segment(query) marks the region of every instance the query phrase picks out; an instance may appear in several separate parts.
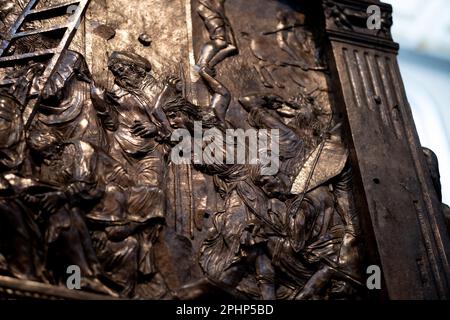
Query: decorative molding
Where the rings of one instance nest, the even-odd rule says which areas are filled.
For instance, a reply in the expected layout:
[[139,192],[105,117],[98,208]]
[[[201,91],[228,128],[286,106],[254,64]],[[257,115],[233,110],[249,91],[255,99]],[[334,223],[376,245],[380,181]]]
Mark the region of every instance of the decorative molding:
[[[392,5],[370,1],[329,0],[324,0],[322,3],[326,21],[326,29],[330,37],[337,38],[353,43],[370,47],[376,46],[380,48],[391,50],[398,50],[399,47],[397,43],[393,42],[391,32],[391,28],[393,24],[392,13]],[[368,7],[374,4],[380,7],[381,13],[381,28],[372,30],[367,27],[367,22],[370,16],[367,12]]]
[[[326,20],[326,32],[330,41],[332,62],[331,74],[337,96],[342,98],[340,104],[348,122],[348,128],[351,138],[352,159],[359,177],[363,194],[361,200],[366,223],[364,233],[372,233],[376,243],[378,258],[383,269],[388,294],[391,299],[448,299],[450,295],[449,241],[441,211],[441,206],[429,175],[401,78],[396,58],[398,46],[391,38],[389,28],[377,36],[373,31],[363,28],[362,24],[349,23],[349,16],[359,8],[362,13],[369,2],[343,0],[335,1],[326,0],[324,4]],[[391,14],[392,9],[390,5],[379,4],[385,14]]]

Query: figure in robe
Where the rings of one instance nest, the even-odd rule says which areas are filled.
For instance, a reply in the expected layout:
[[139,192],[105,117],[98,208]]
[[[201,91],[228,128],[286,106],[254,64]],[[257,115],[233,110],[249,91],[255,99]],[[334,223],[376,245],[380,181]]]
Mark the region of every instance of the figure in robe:
[[[200,250],[199,262],[205,274],[205,278],[182,287],[178,292],[179,298],[190,299],[204,294],[216,286],[225,288],[231,295],[245,297],[236,288],[247,272],[246,265],[252,265],[256,270],[259,288],[258,294],[265,299],[271,299],[275,298],[274,273],[270,260],[265,253],[266,239],[261,227],[268,219],[267,199],[262,190],[254,184],[252,178],[256,169],[250,165],[240,164],[232,165],[204,159],[203,164],[194,164],[194,168],[214,177],[216,188],[226,204],[224,209],[214,214],[213,221],[214,226],[203,243]],[[194,121],[202,121],[203,131],[213,127],[225,133],[225,125],[218,116],[219,110],[226,111],[230,100],[228,90],[219,82],[205,71],[201,69],[200,74],[208,86],[213,92],[213,101],[223,108],[202,107],[194,105],[179,96],[175,96],[164,105],[163,109],[173,129],[186,129],[193,133]],[[203,157],[207,156],[207,144],[202,146]],[[222,148],[223,154],[226,152],[223,145],[217,145],[216,148]]]
[[102,268],[97,257],[86,222],[85,215],[104,197],[107,173],[120,171],[104,161],[93,145],[80,140],[72,140],[66,141],[49,129],[45,131],[33,127],[27,140],[34,161],[33,174],[40,182],[52,187],[53,191],[29,195],[28,200],[39,212],[40,223],[45,231],[44,240],[47,268],[51,271],[56,282],[60,284],[65,284],[67,266],[76,265],[80,267],[82,279],[82,288],[115,296],[118,294],[101,282]]
[[44,130],[49,127],[65,140],[76,139],[82,140],[93,144],[102,148],[106,148],[106,137],[89,95],[89,84],[92,80],[88,67],[84,58],[80,53],[71,50],[67,50],[48,81],[42,92],[42,98],[35,119],[34,126],[40,126]]
[[[331,120],[326,128],[318,118],[321,112],[315,109],[314,103],[296,106],[277,96],[263,96],[253,95],[240,99],[242,106],[249,112],[252,125],[257,128],[277,128],[280,132],[280,171],[274,176],[262,176],[257,178],[257,182],[269,197],[284,200],[285,207],[282,216],[284,235],[271,237],[268,244],[273,264],[285,275],[298,287],[288,298],[311,299],[319,297],[325,287],[330,285],[332,279],[337,281],[335,286],[330,289],[331,294],[345,296],[361,286],[360,280],[358,239],[359,233],[359,221],[353,198],[352,173],[347,151],[340,137],[339,124],[332,126]],[[288,125],[277,115],[288,104],[298,110],[294,120]]]
[[115,78],[115,85],[110,93],[92,82],[91,95],[98,116],[109,133],[110,141],[108,152],[123,168],[134,184],[129,189],[127,209],[127,220],[131,222],[122,231],[129,235],[138,233],[139,249],[139,270],[142,275],[150,277],[157,274],[154,258],[153,247],[165,218],[165,198],[163,190],[166,172],[165,147],[157,139],[167,136],[168,122],[159,106],[164,97],[165,87],[154,78],[151,73],[152,66],[148,60],[132,52],[113,52],[109,59],[108,66]]
[[[21,110],[23,107],[16,96],[1,89],[0,94],[0,273],[21,279],[47,282],[48,278],[45,271],[44,258],[44,252],[42,244],[42,235],[38,225],[35,220],[35,213],[29,206],[23,191],[38,185],[37,181],[24,178],[20,173],[24,160],[26,149],[25,136]],[[21,82],[26,82],[23,77]]]

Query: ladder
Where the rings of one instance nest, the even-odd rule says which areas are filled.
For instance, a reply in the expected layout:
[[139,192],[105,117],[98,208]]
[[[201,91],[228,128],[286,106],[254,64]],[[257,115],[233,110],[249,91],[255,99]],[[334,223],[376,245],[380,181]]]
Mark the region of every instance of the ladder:
[[[36,107],[40,102],[40,94],[59,63],[64,53],[68,48],[88,7],[90,0],[86,0],[70,1],[42,8],[35,9],[40,0],[30,0],[10,29],[5,40],[0,44],[0,68],[9,67],[22,64],[28,61],[39,60],[46,60],[46,66],[40,78],[40,87],[36,97],[32,97],[34,101],[30,112],[25,118],[26,128],[28,128],[36,111]],[[18,39],[41,34],[54,34],[59,41],[57,47],[50,49],[44,49],[33,52],[21,54],[6,55],[13,42]],[[51,20],[50,19],[65,16],[70,13],[69,20],[65,23],[52,26],[39,28],[32,30],[20,31],[21,27],[27,22]],[[0,86],[7,86],[13,84],[16,79],[4,79],[0,81]]]

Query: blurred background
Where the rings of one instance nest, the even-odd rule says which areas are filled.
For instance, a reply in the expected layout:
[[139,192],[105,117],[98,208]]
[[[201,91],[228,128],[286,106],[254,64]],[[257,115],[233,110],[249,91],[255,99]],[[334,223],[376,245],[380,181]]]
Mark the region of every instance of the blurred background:
[[450,204],[450,0],[383,0],[383,2],[390,3],[394,10],[394,23],[392,31],[394,40],[400,44],[399,62],[409,102],[411,106],[422,145],[431,149],[438,155],[439,160],[444,203]]

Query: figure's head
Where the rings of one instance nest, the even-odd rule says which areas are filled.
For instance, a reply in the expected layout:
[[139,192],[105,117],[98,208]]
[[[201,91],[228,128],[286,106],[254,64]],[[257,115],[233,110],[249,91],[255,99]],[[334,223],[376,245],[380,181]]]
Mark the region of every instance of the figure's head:
[[299,94],[289,99],[288,102],[289,103],[297,107],[295,108],[298,109],[299,109],[304,106],[308,106],[311,107],[315,105],[316,104],[316,100],[315,99],[311,94],[299,93]]
[[30,96],[35,94],[39,91],[39,87],[40,77],[45,69],[45,64],[38,62],[31,62],[23,67],[7,75],[12,79],[16,79],[14,84],[9,88],[9,94],[15,98],[21,105],[20,108],[22,112]]
[[42,159],[47,159],[53,156],[58,153],[59,148],[62,144],[62,139],[50,130],[42,128],[33,128],[27,137],[27,141],[28,145],[33,153]]
[[183,128],[187,129],[193,133],[194,127],[194,121],[200,121],[202,124],[202,128],[207,129],[215,127],[221,129],[222,127],[219,120],[212,114],[206,112],[204,108],[199,106],[194,105],[185,99],[178,97],[173,100],[168,102],[163,108],[163,110],[172,128],[177,129]]
[[80,81],[89,82],[91,78],[90,72],[84,57],[82,54],[72,50],[67,50],[62,59],[50,77],[42,93],[42,99],[47,103],[57,103],[69,95],[71,91],[70,87],[75,79]]
[[118,51],[114,51],[111,55],[108,62],[108,68],[113,74],[115,78],[117,83],[122,86],[127,86],[135,88],[139,86],[152,69],[152,65],[148,60],[137,54],[130,52]]
[[184,112],[180,110],[174,110],[167,113],[167,118],[172,128],[175,129],[187,128],[190,121],[188,115]]
[[169,122],[172,128],[176,129],[183,128],[189,129],[193,129],[193,121],[202,121],[202,115],[199,108],[182,99],[180,99],[174,103],[169,104],[164,107],[164,111]]
[[301,94],[290,101],[290,103],[295,104],[298,110],[292,125],[301,135],[305,143],[307,148],[314,148],[322,138],[323,134],[326,133],[330,115],[323,111],[312,96],[303,94]]

